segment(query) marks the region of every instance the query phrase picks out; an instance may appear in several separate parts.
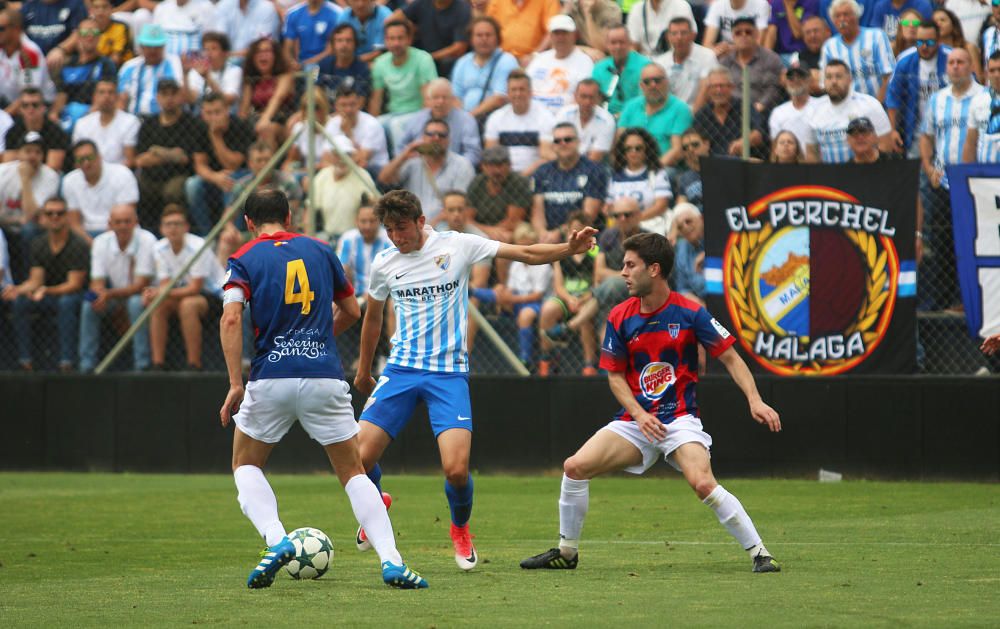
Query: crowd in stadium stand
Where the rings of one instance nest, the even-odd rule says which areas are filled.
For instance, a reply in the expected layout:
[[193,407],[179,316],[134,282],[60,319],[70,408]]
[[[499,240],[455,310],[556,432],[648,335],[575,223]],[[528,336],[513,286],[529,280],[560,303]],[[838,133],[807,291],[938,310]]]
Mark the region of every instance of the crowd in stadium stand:
[[[102,358],[101,329],[120,330],[158,296],[159,288],[198,250],[226,207],[257,177],[291,133],[301,134],[263,184],[286,190],[292,204],[294,227],[327,238],[351,273],[362,300],[369,260],[389,244],[368,208],[380,192],[402,186],[419,195],[429,224],[511,242],[558,242],[578,225],[601,229],[597,250],[543,269],[501,264],[475,269],[472,295],[480,307],[516,320],[519,358],[542,376],[554,372],[558,347],[579,343],[585,375],[593,375],[607,311],[627,294],[619,276],[624,238],[643,229],[666,234],[677,248],[673,287],[696,300],[704,298],[701,156],[741,156],[743,151],[741,85],[744,69],[750,77],[750,157],[780,163],[862,163],[907,157],[921,160],[918,254],[929,252],[920,282],[938,289],[919,296],[922,310],[959,307],[945,166],[957,162],[1000,162],[1000,0],[564,0],[308,0],[31,0],[0,4],[0,316],[15,340],[6,347],[24,371],[36,368],[38,315],[50,324],[55,369],[88,372]],[[133,369],[165,369],[171,321],[176,318],[187,368],[202,369],[202,331],[217,308],[225,259],[248,238],[241,217],[225,227],[216,247],[180,280],[133,343]],[[311,88],[320,132],[311,147],[304,129]],[[310,182],[304,164],[314,152],[318,171]],[[319,78],[312,84],[301,71],[316,68]]]

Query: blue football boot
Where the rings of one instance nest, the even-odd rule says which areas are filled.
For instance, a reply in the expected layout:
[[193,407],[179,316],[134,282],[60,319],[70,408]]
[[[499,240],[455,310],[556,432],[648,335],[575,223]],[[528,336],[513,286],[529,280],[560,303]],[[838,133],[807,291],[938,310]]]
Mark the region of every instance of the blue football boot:
[[260,561],[250,574],[247,581],[247,587],[253,589],[270,587],[278,571],[296,556],[296,548],[287,536],[275,545],[262,551]]

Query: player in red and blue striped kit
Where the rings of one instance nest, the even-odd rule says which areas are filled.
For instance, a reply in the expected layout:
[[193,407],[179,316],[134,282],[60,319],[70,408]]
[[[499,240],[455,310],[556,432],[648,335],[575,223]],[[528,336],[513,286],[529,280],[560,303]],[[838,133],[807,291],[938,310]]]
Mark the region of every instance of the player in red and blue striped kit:
[[[364,526],[382,564],[383,581],[390,586],[407,589],[427,588],[427,582],[402,562],[383,500],[362,466],[349,384],[345,381],[334,337],[361,318],[353,287],[328,243],[289,232],[290,218],[288,200],[280,190],[266,189],[254,192],[245,203],[246,224],[255,237],[230,258],[225,282],[220,334],[231,387],[219,414],[223,426],[235,422],[232,465],[240,507],[264,538],[268,547],[246,581],[249,588],[269,587],[279,569],[297,555],[279,518],[275,494],[261,471],[272,449],[296,420],[323,447],[348,496],[357,519]],[[246,303],[252,303],[251,315],[256,334],[256,353],[245,390],[241,370],[243,309]]]
[[577,565],[580,534],[589,504],[589,480],[599,475],[622,470],[641,475],[661,456],[680,471],[703,503],[712,508],[723,525],[750,555],[754,572],[775,572],[781,569],[769,554],[741,502],[717,483],[711,469],[709,454],[712,438],[704,432],[697,411],[696,393],[699,343],[722,362],[747,399],[752,417],[775,433],[781,429],[779,415],[761,399],[749,369],[733,347],[734,339],[701,305],[670,290],[666,281],[673,266],[673,251],[668,241],[661,234],[641,233],[626,239],[622,273],[631,297],[614,308],[609,315],[600,366],[608,371],[610,389],[623,406],[608,425],[600,430],[565,462],[559,503],[560,525],[560,546],[520,562],[522,568],[574,569]]

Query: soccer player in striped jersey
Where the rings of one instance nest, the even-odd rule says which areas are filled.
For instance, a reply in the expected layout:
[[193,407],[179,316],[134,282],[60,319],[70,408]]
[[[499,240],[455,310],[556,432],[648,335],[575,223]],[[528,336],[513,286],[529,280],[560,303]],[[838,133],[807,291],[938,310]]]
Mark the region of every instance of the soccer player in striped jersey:
[[625,253],[622,273],[631,297],[611,310],[602,347],[601,367],[608,371],[610,388],[622,406],[610,423],[592,436],[565,464],[559,501],[560,546],[521,561],[523,569],[574,569],[578,564],[578,546],[589,503],[589,481],[596,476],[623,470],[640,475],[661,457],[681,472],[703,503],[714,511],[720,522],[750,555],[753,572],[775,572],[781,570],[770,554],[740,501],[718,484],[712,472],[709,455],[712,438],[703,431],[696,400],[699,344],[722,362],[747,399],[752,418],[775,432],[782,430],[779,415],[760,398],[752,374],[733,346],[735,339],[705,308],[669,289],[668,281],[675,257],[669,242],[660,234],[644,233],[629,237],[624,244]]
[[887,84],[895,66],[895,60],[889,38],[883,30],[876,28],[860,27],[862,8],[855,0],[835,0],[830,4],[829,15],[839,34],[825,41],[821,52],[820,65],[821,71],[830,59],[839,59],[847,63],[853,76],[854,90],[875,97],[881,102],[885,101]]
[[[362,468],[349,386],[345,380],[334,337],[361,318],[354,290],[340,263],[327,243],[287,231],[291,220],[287,196],[280,190],[266,189],[255,191],[245,202],[246,224],[255,237],[228,260],[220,335],[231,386],[219,414],[223,426],[235,421],[232,465],[241,509],[269,545],[246,581],[249,588],[270,587],[277,572],[297,554],[279,518],[276,497],[262,471],[272,449],[296,420],[300,422],[308,434],[322,445],[347,494],[356,517],[366,527],[380,559],[384,584],[403,589],[427,588],[427,582],[404,564],[395,545],[393,530],[380,494]],[[256,353],[245,390],[241,373],[243,312],[245,303],[253,301],[251,315],[256,333]]]
[[[367,309],[364,319],[356,387],[362,394],[371,395],[360,417],[360,440],[363,462],[376,486],[380,485],[381,471],[377,463],[386,447],[406,426],[418,401],[426,402],[432,429],[437,441],[445,477],[445,493],[451,510],[451,533],[457,566],[466,571],[475,567],[478,558],[468,530],[473,501],[473,483],[469,470],[472,430],[472,415],[468,385],[469,366],[466,339],[470,268],[476,263],[495,256],[534,265],[551,263],[592,249],[596,232],[592,227],[571,233],[563,244],[510,245],[468,234],[427,230],[419,199],[408,190],[391,191],[376,203],[375,211],[395,246],[377,255],[372,265]],[[377,383],[371,376],[372,359],[380,334],[385,300],[391,296],[398,325],[388,363]],[[366,531],[359,528],[356,541],[360,550],[367,550]]]
[[969,125],[963,151],[962,161],[968,163],[1000,163],[1000,49],[991,55],[987,63],[988,87],[973,98],[970,114]]

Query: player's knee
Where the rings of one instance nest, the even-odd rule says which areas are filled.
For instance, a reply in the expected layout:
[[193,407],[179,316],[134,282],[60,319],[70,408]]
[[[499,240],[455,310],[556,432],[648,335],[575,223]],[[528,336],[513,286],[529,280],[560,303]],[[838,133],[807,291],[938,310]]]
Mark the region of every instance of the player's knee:
[[698,497],[703,500],[718,486],[717,480],[710,476],[705,477],[701,477],[692,481],[690,484]]
[[589,471],[582,461],[577,456],[572,456],[564,461],[564,474],[569,478],[575,480],[586,480],[590,478]]
[[444,467],[444,474],[448,483],[455,487],[464,487],[468,482],[468,478],[469,474],[467,465],[455,464]]

